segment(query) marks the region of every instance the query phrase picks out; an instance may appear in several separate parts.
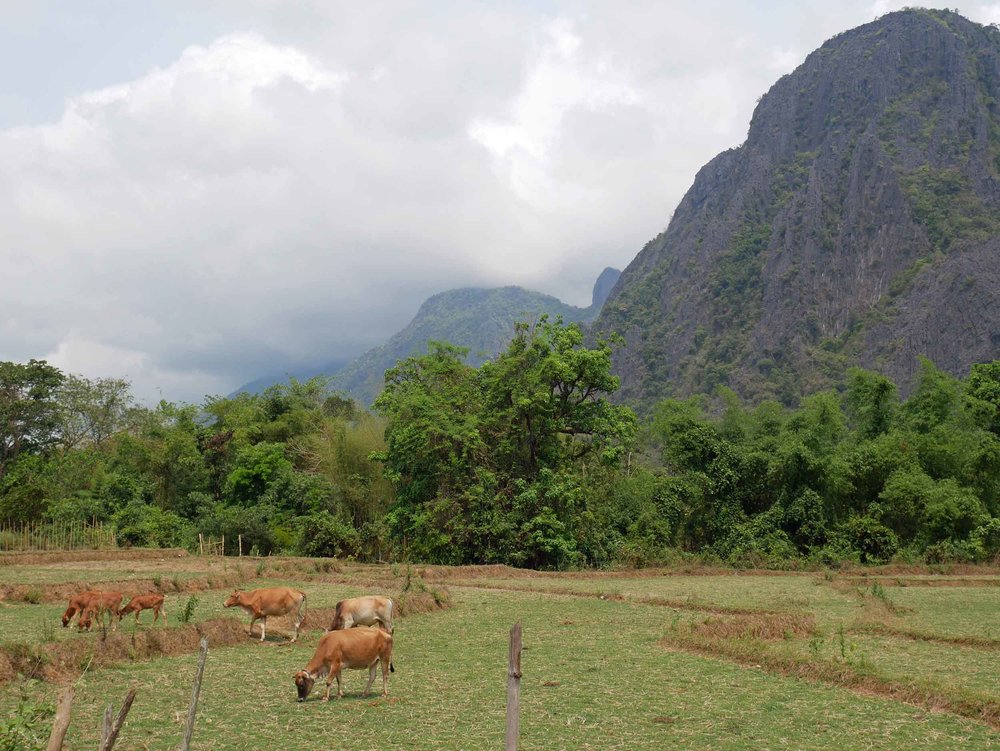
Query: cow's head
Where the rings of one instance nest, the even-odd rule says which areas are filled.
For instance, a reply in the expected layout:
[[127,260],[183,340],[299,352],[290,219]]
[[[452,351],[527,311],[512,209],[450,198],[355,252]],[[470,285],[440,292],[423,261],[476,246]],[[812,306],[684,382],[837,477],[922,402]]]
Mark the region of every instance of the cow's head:
[[235,606],[240,605],[244,593],[239,590],[234,590],[232,594],[228,597],[224,603],[224,607],[228,608]]
[[88,609],[82,613],[78,621],[78,630],[81,631],[87,630],[88,631],[92,629],[92,611]]
[[311,692],[315,683],[315,679],[308,671],[299,671],[294,678],[297,690],[298,697],[298,701],[301,702],[307,698]]
[[72,616],[66,614],[70,611],[68,611],[62,615],[62,626],[64,627],[68,627],[70,621],[72,617]]

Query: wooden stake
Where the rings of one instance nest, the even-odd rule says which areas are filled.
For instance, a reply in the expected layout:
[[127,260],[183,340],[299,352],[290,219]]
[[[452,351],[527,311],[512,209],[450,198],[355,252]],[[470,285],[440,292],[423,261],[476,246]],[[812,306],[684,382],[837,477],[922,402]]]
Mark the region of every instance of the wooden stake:
[[505,746],[506,751],[516,751],[518,747],[519,735],[519,699],[521,672],[522,628],[520,620],[511,628],[509,649]]
[[47,747],[47,751],[61,751],[71,718],[71,709],[74,696],[74,690],[72,686],[68,686],[59,695],[55,717]]
[[203,534],[201,533],[200,532],[198,536],[199,540],[199,547],[200,555],[204,557],[204,545]]
[[242,558],[242,536],[240,533],[238,536],[238,556]]
[[112,705],[110,702],[106,708],[104,713],[101,740],[97,751],[104,751],[111,734],[113,709]]
[[104,721],[104,731],[99,751],[110,751],[112,750],[137,693],[137,689],[134,688],[129,690],[124,700],[121,708],[113,723],[111,722],[112,706],[113,705],[109,704],[106,711]]
[[180,751],[189,751],[190,743],[193,732],[197,706],[208,649],[208,642],[207,637],[202,637],[200,644],[200,654],[190,702],[188,712],[185,731],[182,742],[180,747]]

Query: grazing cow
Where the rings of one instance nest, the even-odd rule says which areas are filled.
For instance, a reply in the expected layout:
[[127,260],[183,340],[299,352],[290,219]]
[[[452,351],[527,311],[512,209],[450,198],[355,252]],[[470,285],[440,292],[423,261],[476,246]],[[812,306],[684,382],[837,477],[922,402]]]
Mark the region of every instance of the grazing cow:
[[332,681],[336,679],[338,688],[337,697],[342,698],[341,672],[343,668],[369,670],[369,680],[362,695],[366,697],[376,676],[376,664],[380,662],[383,681],[383,697],[388,695],[388,672],[394,672],[392,661],[392,636],[381,629],[354,629],[327,632],[320,640],[314,655],[304,670],[297,672],[294,678],[299,702],[304,701],[311,692],[317,679],[327,676],[324,702],[329,700]]
[[392,619],[394,604],[390,598],[381,596],[364,596],[340,601],[336,605],[335,615],[329,630],[333,631],[352,628],[358,626],[369,626],[378,624],[389,633],[393,634]]
[[238,606],[251,615],[250,628],[251,637],[253,625],[258,619],[262,620],[260,640],[264,642],[267,616],[283,616],[294,611],[294,624],[295,630],[292,642],[297,640],[299,628],[305,617],[304,612],[306,596],[303,592],[287,587],[271,587],[245,592],[236,589],[223,604],[226,608]]
[[167,620],[164,604],[165,598],[164,594],[154,593],[133,596],[130,600],[120,611],[120,618],[134,611],[136,624],[139,624],[139,615],[142,610],[149,609],[153,610],[154,615],[153,620],[154,625],[162,613],[165,624]]
[[121,617],[121,603],[124,595],[119,591],[94,591],[93,596],[81,615],[78,624],[78,630],[92,630],[92,619],[95,613],[103,626],[105,613],[109,615],[109,620],[112,626],[112,630],[116,630]]
[[83,612],[89,604],[91,600],[97,592],[94,590],[88,590],[74,595],[69,599],[68,607],[62,616],[62,627],[68,627],[74,616],[78,615],[82,619]]

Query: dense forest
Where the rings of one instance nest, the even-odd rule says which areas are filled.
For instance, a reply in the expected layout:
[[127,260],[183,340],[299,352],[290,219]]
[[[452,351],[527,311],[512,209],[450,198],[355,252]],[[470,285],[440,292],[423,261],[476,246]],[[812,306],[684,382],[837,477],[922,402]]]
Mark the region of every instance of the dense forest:
[[545,320],[519,325],[507,350],[475,369],[465,362],[465,350],[439,341],[389,370],[373,415],[330,389],[322,378],[271,387],[259,395],[208,398],[202,405],[137,405],[127,381],[71,376],[42,361],[0,363],[0,520],[112,524],[121,545],[194,547],[198,533],[244,541],[246,551],[451,563],[505,563],[542,568],[655,564],[689,556],[744,565],[799,565],[845,561],[982,561],[1000,554],[1000,362],[975,365],[965,380],[955,379],[923,360],[913,393],[901,401],[895,384],[879,374],[855,368],[838,388],[808,396],[792,409],[768,400],[748,409],[730,389],[683,400],[663,400],[644,418],[608,399],[620,385],[611,372],[612,340],[586,346],[579,326]]

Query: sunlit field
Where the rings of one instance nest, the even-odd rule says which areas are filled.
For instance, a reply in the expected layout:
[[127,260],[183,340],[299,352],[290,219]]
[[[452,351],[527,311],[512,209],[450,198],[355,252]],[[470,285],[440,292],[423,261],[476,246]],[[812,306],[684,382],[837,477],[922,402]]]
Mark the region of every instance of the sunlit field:
[[[995,644],[989,616],[1000,608],[1000,587],[869,586],[836,574],[655,576],[618,577],[493,575],[479,578],[460,571],[423,582],[405,567],[343,567],[336,573],[301,559],[278,565],[280,577],[245,562],[246,588],[288,583],[308,593],[308,609],[323,613],[341,598],[363,592],[399,593],[427,587],[450,593],[450,607],[407,615],[397,620],[389,698],[360,696],[366,672],[345,673],[345,699],[322,703],[322,681],[308,702],[296,703],[292,675],[309,660],[326,623],[312,622],[298,644],[289,645],[283,624],[271,622],[263,645],[245,635],[247,616],[221,608],[230,587],[168,593],[169,626],[151,626],[148,611],[138,629],[130,619],[120,627],[126,634],[183,629],[177,616],[192,595],[191,622],[206,626],[237,618],[236,644],[210,647],[193,747],[224,750],[285,748],[293,737],[311,745],[360,748],[497,749],[503,739],[508,629],[517,619],[524,623],[521,747],[539,749],[780,749],[907,749],[1000,748],[996,698],[1000,693],[1000,639]],[[179,743],[197,658],[193,647],[161,655],[80,667],[43,680],[10,677],[0,685],[2,711],[12,713],[21,699],[53,701],[62,683],[74,680],[77,689],[67,749],[95,748],[104,706],[135,686],[139,693],[117,747],[171,750]],[[101,633],[79,634],[57,624],[65,604],[9,602],[0,605],[3,650],[57,651],[59,640],[84,640],[99,653]],[[218,576],[227,562],[208,561],[202,569]]]

